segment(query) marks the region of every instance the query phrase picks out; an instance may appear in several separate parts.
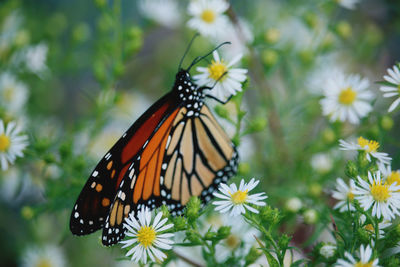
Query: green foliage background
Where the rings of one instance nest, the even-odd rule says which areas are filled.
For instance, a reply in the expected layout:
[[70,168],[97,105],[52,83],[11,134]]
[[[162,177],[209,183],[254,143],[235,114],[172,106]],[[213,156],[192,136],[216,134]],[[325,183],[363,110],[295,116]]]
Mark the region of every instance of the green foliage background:
[[[25,156],[15,163],[19,176],[19,184],[14,194],[0,201],[0,266],[17,266],[24,250],[31,245],[57,244],[63,247],[70,266],[113,266],[122,253],[118,247],[106,249],[100,246],[99,232],[82,238],[73,237],[68,230],[69,216],[74,202],[86,180],[99,158],[88,152],[95,139],[118,119],[116,111],[133,110],[142,103],[131,96],[125,106],[126,93],[145,98],[149,104],[171,89],[180,59],[194,32],[187,28],[186,2],[181,0],[183,21],[176,29],[166,28],[144,18],[138,10],[134,1],[115,0],[77,1],[58,1],[54,0],[22,1],[9,0],[0,2],[0,24],[13,12],[18,11],[24,18],[21,30],[27,35],[0,54],[0,69],[14,71],[29,87],[29,100],[26,105],[24,126],[30,142]],[[354,10],[341,9],[335,1],[326,0],[246,1],[234,1],[230,2],[235,15],[248,20],[255,40],[248,46],[249,53],[244,57],[244,66],[250,70],[241,108],[246,114],[241,132],[250,140],[242,149],[249,155],[242,159],[239,173],[235,179],[255,177],[262,180],[259,190],[267,192],[269,205],[282,209],[283,218],[277,230],[293,236],[292,243],[312,258],[314,242],[331,222],[331,215],[341,217],[331,209],[334,203],[329,190],[333,188],[336,177],[345,177],[345,154],[338,151],[338,140],[354,136],[362,136],[379,141],[382,150],[391,154],[393,170],[400,167],[399,145],[399,112],[387,113],[388,101],[381,96],[376,83],[371,86],[375,93],[374,110],[357,128],[342,122],[331,123],[322,115],[318,97],[307,91],[307,79],[318,65],[318,58],[336,52],[352,73],[359,73],[369,77],[371,81],[380,81],[388,68],[400,59],[400,1],[365,0]],[[50,72],[43,78],[9,67],[10,57],[24,42],[34,44],[45,42],[49,48],[47,63]],[[296,43],[276,44],[270,30],[278,30],[288,19],[296,19],[314,34],[323,29],[322,42],[297,48]],[[328,153],[332,159],[333,165],[329,170],[320,172],[311,167],[310,162],[313,155],[320,152]],[[186,64],[195,57],[204,54],[215,45],[206,38],[200,36],[187,56]],[[287,210],[285,204],[292,197],[298,197],[304,204],[297,214]],[[299,220],[299,215],[310,209],[317,211],[317,221],[310,223]],[[135,121],[143,109],[120,123],[121,131]],[[221,122],[225,120],[224,112],[235,112],[234,107],[216,107]],[[6,121],[17,119],[1,109],[0,118]],[[6,172],[0,172],[0,181],[4,184],[8,177]],[[33,182],[23,190],[24,178]]]

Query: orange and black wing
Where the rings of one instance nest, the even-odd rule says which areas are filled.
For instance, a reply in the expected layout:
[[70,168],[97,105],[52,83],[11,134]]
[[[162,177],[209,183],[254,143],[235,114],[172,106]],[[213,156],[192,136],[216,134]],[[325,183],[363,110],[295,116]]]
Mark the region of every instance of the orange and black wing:
[[198,116],[193,116],[193,112],[188,111],[186,107],[179,108],[171,113],[143,146],[142,151],[138,154],[129,167],[120,185],[106,221],[103,231],[102,241],[104,245],[113,245],[124,237],[123,223],[126,216],[133,212],[135,216],[143,205],[153,209],[162,205],[166,204],[173,215],[181,214],[190,196],[199,196],[204,201],[210,200],[213,192],[220,182],[224,182],[236,173],[238,157],[235,147],[219,125],[208,108],[201,102],[202,107]]
[[70,229],[73,234],[80,235],[85,235],[93,232],[101,228],[105,225],[105,221],[110,211],[110,207],[114,201],[117,191],[120,188],[122,179],[129,173],[129,168],[136,157],[142,149],[142,147],[163,122],[172,113],[177,109],[177,104],[170,92],[163,97],[147,110],[122,136],[100,161],[85,184],[75,204],[70,219]]

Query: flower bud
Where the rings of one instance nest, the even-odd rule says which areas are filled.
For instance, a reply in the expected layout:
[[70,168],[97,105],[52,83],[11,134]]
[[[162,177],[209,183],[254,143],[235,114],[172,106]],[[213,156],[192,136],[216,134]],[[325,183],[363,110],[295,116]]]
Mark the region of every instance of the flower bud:
[[168,218],[170,215],[168,208],[164,205],[162,205],[160,209],[163,215],[163,218]]
[[212,240],[216,239],[217,235],[217,233],[210,231],[208,231],[204,236],[205,239],[208,240]]
[[329,244],[324,244],[320,249],[319,251],[320,255],[327,259],[331,258],[335,254],[337,247],[336,249],[336,245],[331,244],[327,243]]
[[187,221],[187,219],[186,218],[182,216],[177,216],[179,217],[174,217],[173,219],[174,229],[177,231],[181,231],[186,229]]
[[267,224],[273,226],[271,225],[276,225],[280,220],[280,214],[278,209],[276,208],[272,208],[272,207],[268,205],[260,208],[260,216],[261,220],[265,222]]
[[274,44],[278,42],[280,38],[281,34],[279,30],[275,28],[269,28],[271,29],[267,29],[264,35],[264,39],[266,43],[270,44]]
[[344,39],[345,39],[349,38],[352,34],[352,29],[350,24],[346,21],[341,20],[338,24],[337,24],[335,29],[337,34]]
[[268,67],[273,67],[278,61],[279,57],[278,53],[274,50],[270,49],[264,49],[266,50],[262,51],[262,55],[261,55],[263,63]]
[[388,116],[383,116],[381,119],[381,126],[384,130],[388,131],[391,130],[394,124],[394,122],[392,118]]
[[32,219],[34,215],[34,211],[33,210],[30,206],[24,206],[21,210],[21,214],[24,219],[28,220]]
[[192,221],[198,218],[199,216],[199,211],[201,206],[201,202],[199,198],[195,196],[192,196],[187,204],[185,213],[189,220],[193,220]]
[[261,254],[260,250],[253,246],[254,247],[251,247],[249,252],[245,257],[245,266],[248,266],[255,262],[261,255]]
[[231,227],[229,226],[223,226],[219,228],[217,232],[217,236],[219,239],[223,239],[227,238],[230,234],[231,230]]
[[246,162],[243,162],[239,163],[238,171],[238,175],[241,176],[247,176],[249,174],[250,170],[250,164]]
[[107,0],[94,0],[95,4],[98,8],[104,8],[102,7],[106,6],[107,2]]
[[285,208],[289,211],[294,212],[294,213],[299,211],[302,207],[302,203],[300,199],[296,197],[295,197],[288,199],[285,205]]
[[370,232],[367,230],[361,227],[362,228],[358,228],[356,232],[356,237],[357,235],[358,241],[359,239],[361,243],[368,243],[370,239]]
[[89,25],[85,23],[80,23],[74,28],[72,33],[72,37],[75,42],[80,43],[84,42],[88,40],[91,34],[91,31]]
[[15,38],[15,45],[19,47],[21,47],[29,43],[30,39],[30,33],[26,30],[23,29],[18,32]]
[[353,177],[357,177],[358,173],[358,169],[356,164],[353,161],[349,160],[346,165],[345,169],[345,173],[348,177],[353,178]]
[[325,128],[327,129],[324,129],[322,133],[322,137],[325,142],[325,143],[330,144],[336,140],[336,135],[334,131],[330,128]]
[[306,210],[303,215],[304,217],[304,219],[305,223],[310,224],[315,224],[317,220],[318,216],[318,213],[313,209],[308,209],[310,210]]
[[288,246],[291,239],[292,238],[288,236],[285,234],[281,234],[283,235],[279,238],[278,242],[278,246],[282,249],[280,250],[285,250]]
[[320,184],[316,183],[312,183],[309,187],[309,192],[312,196],[317,197],[321,195],[322,191],[322,186]]
[[267,124],[267,122],[265,118],[264,117],[260,117],[251,121],[249,127],[248,126],[248,131],[251,133],[258,132],[264,130]]
[[202,242],[199,236],[198,237],[198,233],[191,229],[187,231],[186,232],[186,239],[193,243],[194,244],[198,245],[202,243]]

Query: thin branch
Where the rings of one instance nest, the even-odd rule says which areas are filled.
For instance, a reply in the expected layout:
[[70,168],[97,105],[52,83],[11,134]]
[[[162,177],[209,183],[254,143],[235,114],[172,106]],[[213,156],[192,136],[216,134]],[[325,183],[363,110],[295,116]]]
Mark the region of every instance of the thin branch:
[[198,267],[204,267],[203,265],[199,264],[184,256],[179,253],[175,250],[173,251],[175,255],[183,261],[193,266]]

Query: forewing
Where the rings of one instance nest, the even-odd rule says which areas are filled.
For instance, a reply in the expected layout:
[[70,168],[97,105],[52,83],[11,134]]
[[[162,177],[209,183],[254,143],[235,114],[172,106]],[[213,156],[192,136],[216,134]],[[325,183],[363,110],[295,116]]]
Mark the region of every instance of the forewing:
[[159,206],[160,198],[160,176],[163,158],[168,137],[172,127],[172,124],[179,110],[177,109],[170,113],[156,129],[149,140],[144,143],[140,152],[129,167],[120,185],[107,217],[102,239],[103,244],[108,246],[116,243],[124,237],[123,221],[132,211],[135,216],[142,205],[154,208]]
[[118,189],[123,178],[146,142],[161,123],[175,107],[176,103],[172,99],[171,94],[167,94],[158,101],[145,112],[122,136],[100,161],[84,186],[74,206],[70,219],[70,228],[72,233],[78,235],[84,235],[89,234],[103,227],[110,210],[110,207],[114,201]]

